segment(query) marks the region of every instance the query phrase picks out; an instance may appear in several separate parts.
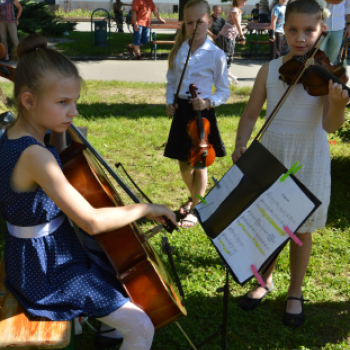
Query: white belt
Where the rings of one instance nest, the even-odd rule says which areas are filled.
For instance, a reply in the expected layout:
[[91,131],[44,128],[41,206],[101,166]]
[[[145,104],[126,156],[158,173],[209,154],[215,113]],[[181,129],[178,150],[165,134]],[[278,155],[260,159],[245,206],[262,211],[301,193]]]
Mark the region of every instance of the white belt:
[[65,219],[65,215],[61,215],[47,223],[35,226],[30,226],[26,227],[18,226],[13,225],[7,222],[7,227],[10,234],[15,237],[20,238],[27,239],[38,238],[43,237],[50,234],[59,228]]

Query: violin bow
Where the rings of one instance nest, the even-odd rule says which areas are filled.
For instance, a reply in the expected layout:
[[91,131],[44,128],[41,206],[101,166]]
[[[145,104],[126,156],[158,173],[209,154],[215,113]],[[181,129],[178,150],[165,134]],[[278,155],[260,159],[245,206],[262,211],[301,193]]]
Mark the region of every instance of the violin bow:
[[193,37],[191,38],[191,42],[186,60],[182,73],[176,93],[174,99],[172,106],[173,104],[174,108],[177,103],[179,95],[180,90],[184,76],[188,63],[192,47],[197,33],[197,29],[200,22],[200,17],[197,21],[195,31]]
[[319,49],[325,38],[327,34],[326,32],[322,32],[317,40],[315,44],[315,49],[309,53],[304,63],[299,69],[291,83],[270,115],[267,119],[257,135],[254,140],[261,140],[264,134],[271,123],[281,108],[283,104],[298,82],[307,68],[313,63],[313,59],[315,55]]

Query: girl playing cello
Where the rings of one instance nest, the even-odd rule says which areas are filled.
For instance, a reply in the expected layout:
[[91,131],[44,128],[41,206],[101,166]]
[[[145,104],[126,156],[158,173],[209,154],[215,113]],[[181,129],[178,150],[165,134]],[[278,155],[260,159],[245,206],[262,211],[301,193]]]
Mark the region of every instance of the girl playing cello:
[[[18,109],[18,118],[0,139],[0,160],[2,167],[0,182],[0,214],[7,222],[8,229],[4,253],[7,277],[6,284],[8,288],[31,315],[46,317],[52,320],[69,320],[81,316],[90,316],[98,319],[103,323],[97,338],[99,347],[104,347],[103,335],[106,330],[118,328],[124,338],[121,350],[146,350],[151,348],[154,331],[153,323],[143,311],[130,302],[115,275],[103,270],[87,256],[67,218],[71,218],[76,224],[90,235],[94,235],[122,227],[144,216],[164,223],[163,215],[175,222],[175,215],[163,205],[139,204],[121,207],[95,209],[71,185],[63,174],[61,162],[57,152],[63,149],[62,136],[78,113],[76,103],[80,93],[81,79],[76,67],[68,58],[47,47],[46,39],[38,35],[32,35],[22,40],[17,49],[18,63],[15,76],[14,94]],[[44,137],[49,128],[52,132],[52,140],[56,148],[45,144]],[[121,343],[121,338],[107,342],[109,346]]]

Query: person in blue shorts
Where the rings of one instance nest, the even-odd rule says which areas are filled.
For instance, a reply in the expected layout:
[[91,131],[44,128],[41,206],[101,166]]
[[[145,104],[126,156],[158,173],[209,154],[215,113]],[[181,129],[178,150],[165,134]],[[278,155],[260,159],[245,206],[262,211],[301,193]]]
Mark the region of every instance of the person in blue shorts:
[[157,9],[152,0],[133,0],[132,7],[132,22],[134,30],[134,36],[133,43],[126,46],[131,55],[134,55],[134,51],[138,60],[142,60],[140,49],[140,45],[144,45],[149,42],[150,38],[149,29],[151,22],[151,16],[152,12],[161,23],[167,23],[160,16]]

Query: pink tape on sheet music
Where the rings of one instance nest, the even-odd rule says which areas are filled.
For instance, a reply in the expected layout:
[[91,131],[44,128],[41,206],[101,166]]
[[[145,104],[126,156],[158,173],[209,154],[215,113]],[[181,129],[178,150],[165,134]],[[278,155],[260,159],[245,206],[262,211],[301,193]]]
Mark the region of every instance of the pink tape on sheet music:
[[290,237],[294,242],[300,246],[304,245],[303,244],[293,232],[286,226],[283,227],[284,230]]
[[258,272],[258,271],[255,266],[256,265],[252,264],[250,266],[259,284],[263,287],[265,287],[265,284],[262,278]]

